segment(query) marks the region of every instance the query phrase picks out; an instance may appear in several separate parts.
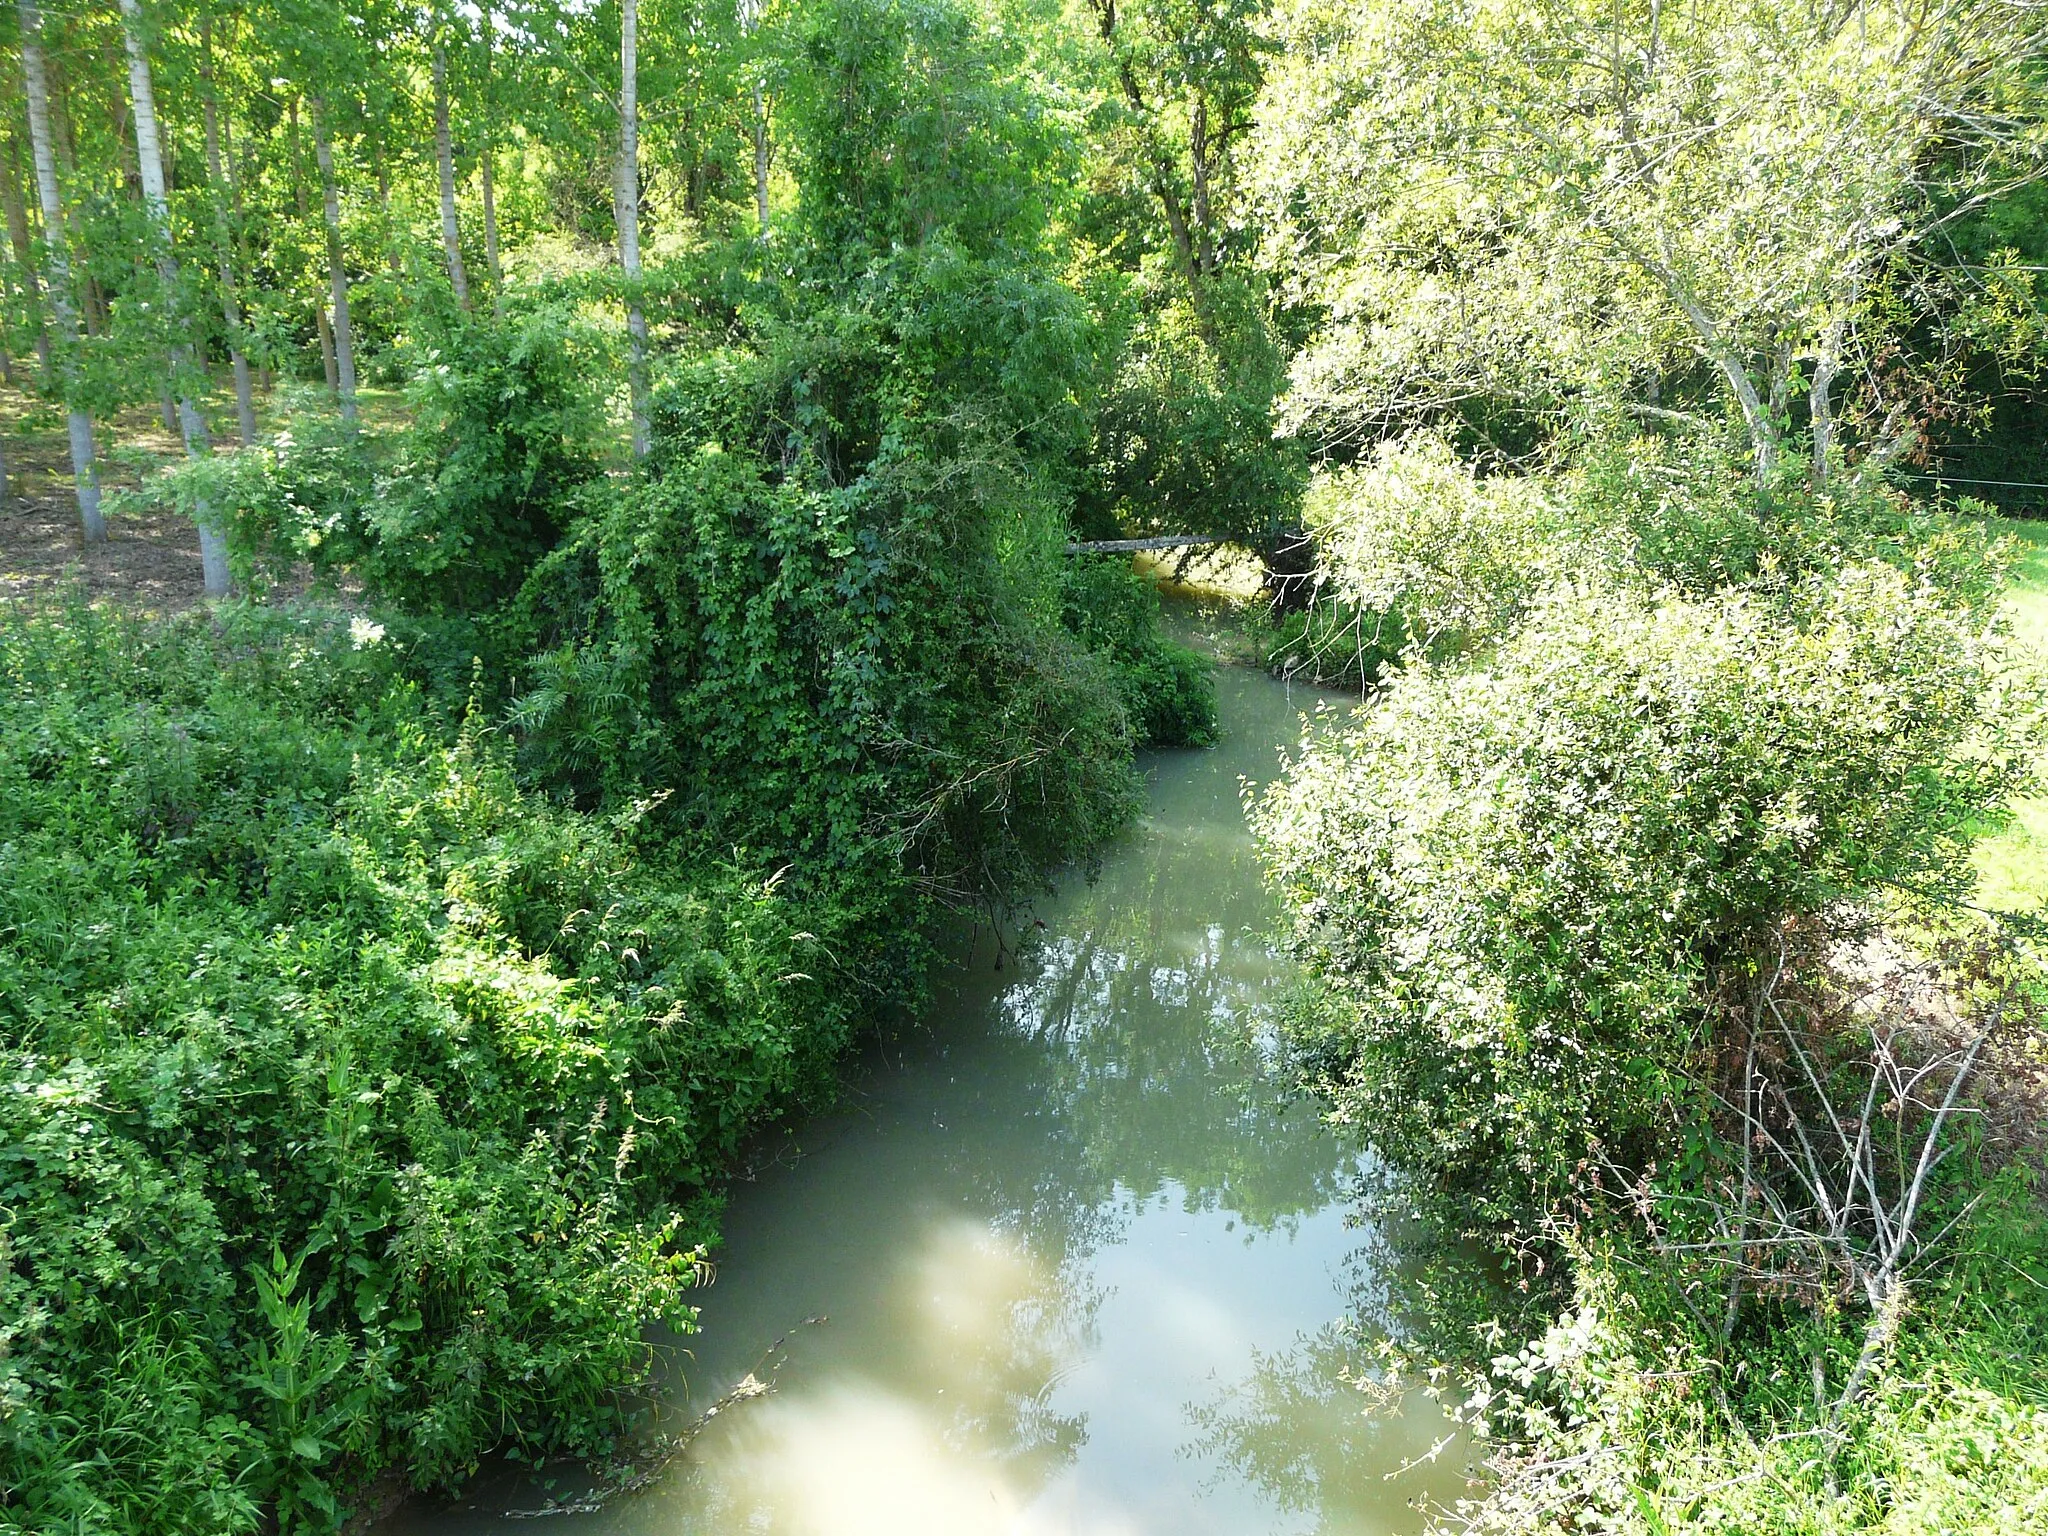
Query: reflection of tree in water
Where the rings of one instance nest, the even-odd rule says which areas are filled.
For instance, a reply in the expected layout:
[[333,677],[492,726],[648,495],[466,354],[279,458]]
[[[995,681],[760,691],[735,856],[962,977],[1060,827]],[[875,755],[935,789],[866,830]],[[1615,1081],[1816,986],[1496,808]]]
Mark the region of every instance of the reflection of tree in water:
[[1031,1072],[1034,1102],[1023,1111],[1041,1122],[1044,1144],[1036,1166],[985,1169],[991,1193],[1034,1234],[1084,1252],[1117,1235],[1133,1214],[1170,1182],[1184,1190],[1190,1209],[1228,1210],[1256,1231],[1271,1230],[1342,1196],[1349,1165],[1341,1150],[1315,1131],[1313,1111],[1273,1069],[1272,1014],[1293,973],[1262,938],[1270,915],[1242,829],[1198,827],[1152,834],[1095,885],[1071,894],[1056,911],[1053,931],[1022,956],[1022,975],[994,1003],[1009,1037],[1043,1053]]
[[1298,1338],[1289,1350],[1256,1355],[1246,1378],[1220,1387],[1212,1399],[1187,1408],[1197,1435],[1182,1451],[1215,1466],[1214,1477],[1232,1476],[1259,1488],[1280,1508],[1315,1517],[1317,1532],[1353,1533],[1419,1530],[1426,1510],[1444,1508],[1469,1490],[1468,1448],[1433,1401],[1417,1390],[1392,1400],[1377,1390],[1376,1332],[1360,1319],[1383,1312],[1400,1287],[1390,1289],[1380,1278],[1401,1265],[1380,1234],[1372,1229],[1348,1261],[1353,1293],[1349,1318]]
[[1234,773],[1192,771],[1158,787],[1150,825],[1090,886],[1071,889],[1044,913],[1049,927],[1018,955],[1014,981],[988,999],[979,1014],[987,1028],[958,1062],[963,1082],[973,1081],[977,1121],[1013,1127],[1008,1134],[972,1136],[949,1150],[978,1207],[1002,1212],[999,1224],[1043,1259],[1052,1282],[1017,1300],[1006,1345],[985,1359],[989,1387],[956,1409],[956,1433],[1013,1462],[1027,1479],[1049,1477],[1078,1451],[1086,1426],[1051,1411],[1062,1369],[1090,1354],[1100,1295],[1089,1278],[1091,1255],[1119,1237],[1140,1211],[1172,1191],[1187,1209],[1230,1212],[1252,1233],[1272,1232],[1346,1197],[1356,1176],[1355,1160],[1317,1130],[1314,1112],[1274,1070],[1273,1013],[1294,972],[1265,939],[1272,915],[1237,804]]
[[1083,1417],[1055,1412],[1050,1401],[1060,1379],[1099,1346],[1096,1322],[1103,1294],[1070,1266],[1048,1261],[1018,1235],[963,1223],[950,1232],[938,1231],[924,1262],[934,1282],[950,1286],[962,1306],[930,1308],[921,1333],[931,1357],[924,1364],[925,1381],[944,1383],[947,1443],[1008,1467],[1014,1486],[1036,1486],[1070,1465],[1087,1436]]

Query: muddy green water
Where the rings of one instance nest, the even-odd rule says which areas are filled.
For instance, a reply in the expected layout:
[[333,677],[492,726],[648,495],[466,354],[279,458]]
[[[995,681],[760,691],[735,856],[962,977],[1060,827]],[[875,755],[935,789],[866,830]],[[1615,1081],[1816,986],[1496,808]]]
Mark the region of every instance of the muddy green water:
[[1339,1379],[1338,1321],[1375,1296],[1383,1245],[1354,1219],[1358,1156],[1320,1131],[1310,1107],[1285,1100],[1264,1071],[1271,1013],[1290,975],[1267,941],[1272,917],[1240,809],[1240,779],[1266,780],[1315,698],[1243,670],[1219,678],[1225,740],[1217,749],[1152,758],[1148,816],[1107,858],[1097,881],[1071,880],[1010,955],[986,943],[951,967],[928,1018],[874,1052],[839,1112],[811,1124],[733,1193],[716,1284],[698,1293],[702,1326],[665,1369],[663,1419],[681,1425],[751,1372],[774,1390],[723,1409],[650,1487],[593,1512],[514,1521],[504,1513],[575,1493],[575,1483],[485,1479],[454,1508],[410,1507],[384,1527],[385,1536],[445,1536],[490,1530],[657,1536],[758,1532],[790,1536],[1248,1535],[1315,1531],[1360,1536],[1419,1529],[1418,1499],[1447,1500],[1461,1491],[1458,1449],[1413,1467],[1447,1431],[1428,1403],[1377,1419]]

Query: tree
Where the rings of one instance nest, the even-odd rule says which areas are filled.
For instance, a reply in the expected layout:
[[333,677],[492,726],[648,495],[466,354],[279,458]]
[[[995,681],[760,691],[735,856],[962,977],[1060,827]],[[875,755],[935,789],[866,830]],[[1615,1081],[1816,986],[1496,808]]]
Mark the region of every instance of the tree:
[[1877,360],[1892,340],[1884,294],[1945,223],[2040,170],[2023,103],[2042,35],[2039,11],[2000,0],[1951,0],[1925,9],[1872,0],[1835,7],[1720,0],[1699,4],[1403,0],[1369,17],[1304,0],[1283,16],[1286,61],[1262,105],[1257,154],[1271,228],[1267,256],[1295,298],[1320,313],[1321,329],[1296,363],[1288,423],[1335,445],[1496,400],[1555,421],[1584,399],[1661,420],[1701,370],[1741,431],[1757,476],[1769,480],[1792,442],[1794,397],[1804,394],[1812,475],[1823,479],[1841,448],[1842,384],[1853,375],[1859,448],[1881,461],[1900,453],[1912,435],[1908,401],[1878,375]]
[[[771,135],[764,85],[758,63],[750,73],[749,96],[754,195],[758,233],[764,238],[770,231],[769,178],[771,159]],[[761,0],[740,0],[738,12],[739,27],[743,36],[754,34],[760,23]]]
[[642,275],[639,242],[640,187],[638,125],[637,0],[621,0],[620,85],[614,199],[620,261],[626,286],[632,450],[636,458],[645,458],[651,446],[650,407],[648,372],[648,330],[640,290]]
[[492,8],[488,4],[483,8],[480,27],[483,56],[483,77],[479,94],[479,114],[482,126],[478,153],[486,264],[492,291],[493,316],[503,319],[503,275],[501,266],[494,178],[495,139],[493,134],[496,81],[494,66],[496,24]]
[[435,139],[442,235],[448,274],[459,306],[466,314],[471,308],[467,278],[461,254],[449,109],[446,49],[438,31],[432,46],[432,65]]
[[[181,329],[179,271],[174,247],[153,84],[138,0],[120,0],[136,136],[137,158],[151,242],[165,306],[171,313],[174,330]],[[172,343],[172,371],[177,397],[178,422],[188,457],[199,459],[211,451],[210,434],[193,396],[194,375],[198,365],[190,340],[178,339]],[[197,515],[205,590],[209,596],[226,596],[230,583],[226,545],[202,502]]]
[[335,381],[344,428],[353,436],[358,424],[356,364],[338,191],[325,108],[320,96],[308,97],[323,203],[327,260],[331,291],[333,341],[336,370]]
[[104,542],[107,528],[101,510],[92,417],[81,400],[78,354],[79,326],[71,295],[71,273],[63,205],[57,177],[47,72],[42,43],[41,15],[34,0],[18,0],[23,62],[34,165],[50,274],[48,290],[58,333],[60,380],[66,404],[74,489],[86,543]]
[[1235,146],[1250,132],[1267,50],[1260,26],[1268,7],[1263,0],[1228,0],[1219,6],[1191,5],[1184,0],[1089,0],[1099,39],[1107,53],[1121,107],[1113,130],[1119,153],[1132,159],[1165,221],[1172,256],[1208,338],[1214,344],[1216,323],[1207,290],[1221,272],[1229,253]]
[[237,408],[238,438],[243,448],[254,444],[256,433],[251,371],[247,353],[247,340],[237,275],[230,212],[231,191],[224,170],[221,134],[221,112],[215,83],[211,15],[201,17],[202,70],[205,152],[220,296]]

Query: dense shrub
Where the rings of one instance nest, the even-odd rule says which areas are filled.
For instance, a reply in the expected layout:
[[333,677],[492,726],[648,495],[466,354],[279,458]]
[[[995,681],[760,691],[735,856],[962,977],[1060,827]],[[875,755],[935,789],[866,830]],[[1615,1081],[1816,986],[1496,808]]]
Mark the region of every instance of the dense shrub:
[[1886,565],[1864,565],[1806,583],[1780,601],[1740,590],[1696,598],[1587,585],[1549,592],[1480,665],[1414,664],[1350,727],[1309,743],[1258,808],[1257,823],[1294,916],[1298,943],[1328,990],[1307,1036],[1337,1116],[1427,1181],[1467,1192],[1496,1217],[1525,1219],[1549,1210],[1596,1141],[1640,1163],[1701,1111],[1709,1085],[1699,1066],[1713,1042],[1707,995],[1720,976],[1754,962],[1763,936],[1785,919],[1893,885],[1951,894],[1967,889],[1972,826],[2027,776],[2017,723],[1995,696],[1996,654],[1975,617]]
[[1988,614],[2000,594],[2006,562],[1994,547],[1997,537],[1981,519],[1984,505],[1965,499],[1952,509],[1907,495],[1870,472],[1841,472],[1818,486],[1796,465],[1765,486],[1742,474],[1726,444],[1714,438],[1686,435],[1596,441],[1556,483],[1551,493],[1569,508],[1568,536],[1625,579],[1704,593],[1735,585],[1775,591],[1858,561],[1882,561],[1910,574],[1962,608]]
[[506,621],[507,648],[532,654],[515,718],[535,771],[584,800],[664,789],[669,823],[814,882],[848,879],[851,901],[892,903],[901,929],[924,897],[999,901],[1023,894],[1123,822],[1136,801],[1129,754],[1136,739],[1199,740],[1212,726],[1201,663],[1157,641],[1149,594],[1073,570],[1058,470],[1069,446],[1059,403],[1088,364],[1086,329],[1068,298],[1041,274],[939,240],[877,262],[828,304],[761,323],[751,348],[730,347],[678,370],[657,396],[652,474],[630,490],[602,487],[568,541],[538,569]]
[[1201,654],[1160,635],[1161,608],[1156,589],[1122,558],[1079,555],[1065,562],[1061,591],[1063,619],[1068,629],[1108,661],[1118,680],[1126,708],[1143,744],[1164,747],[1208,746],[1216,739],[1216,706],[1213,667]]
[[1371,615],[1428,649],[1445,651],[1490,640],[1513,626],[1536,592],[1597,560],[1585,527],[1543,480],[1517,475],[1479,477],[1438,437],[1418,435],[1380,447],[1367,461],[1318,476],[1305,501],[1304,516],[1320,557],[1320,595],[1349,612]]
[[647,1368],[646,1323],[686,1317],[691,1245],[709,1235],[707,1189],[741,1135],[826,1073],[860,1002],[833,963],[835,917],[742,870],[680,858],[647,841],[642,807],[581,816],[522,792],[496,735],[434,708],[393,639],[365,622],[234,613],[154,630],[76,609],[9,619],[0,636],[0,1030],[8,1056],[0,1108],[0,1315],[0,1519],[86,1530],[256,1530],[264,1513],[324,1525],[336,1493],[393,1462],[424,1483],[458,1477],[501,1441],[525,1456],[599,1450],[622,1423],[618,1392]]
[[384,601],[417,613],[482,614],[511,594],[562,535],[579,490],[596,476],[604,425],[601,394],[594,384],[605,368],[604,340],[569,299],[541,295],[514,307],[507,319],[428,322],[410,346],[405,425],[384,438],[350,439],[322,411],[300,411],[271,443],[178,465],[159,481],[163,493],[196,515],[202,508],[226,528],[243,579],[277,574],[303,562],[325,573],[349,573]]
[[1121,346],[1100,392],[1087,459],[1092,471],[1083,486],[1079,521],[1097,537],[1128,529],[1159,533],[1221,535],[1275,557],[1299,541],[1300,502],[1307,469],[1300,446],[1275,436],[1274,399],[1284,380],[1285,360],[1251,290],[1223,279],[1205,286],[1205,312],[1197,314],[1187,302],[1163,303],[1154,295],[1155,312],[1141,321],[1119,313],[1133,295],[1098,294]]
[[1485,1498],[1471,1501],[1452,1527],[1471,1536],[1529,1536],[1597,1529],[1623,1536],[1661,1536],[1668,1531],[1823,1533],[2031,1532],[2048,1526],[2048,1413],[2037,1365],[2048,1345],[2048,1239],[2035,1182],[2014,1167],[1979,1186],[1981,1198],[1968,1213],[1949,1202],[1964,1228],[1956,1256],[1920,1285],[1894,1350],[1898,1367],[1847,1423],[1832,1433],[1813,1401],[1810,1366],[1819,1357],[1839,1375],[1858,1348],[1854,1329],[1819,1322],[1723,1339],[1702,1323],[1677,1274],[1624,1238],[1603,1234],[1575,1256],[1571,1303],[1554,1322],[1459,1385],[1463,1413],[1490,1445],[1496,1477]]
[[1515,629],[1533,599],[1561,583],[1588,579],[1653,591],[1668,587],[1702,595],[1740,586],[1776,595],[1856,561],[1883,561],[1927,584],[1960,608],[1983,614],[1995,601],[2004,564],[1982,522],[1922,504],[1871,478],[1845,474],[1818,488],[1799,472],[1765,488],[1742,475],[1725,443],[1697,436],[1598,439],[1565,471],[1553,474],[1480,473],[1440,435],[1420,432],[1379,446],[1362,462],[1317,474],[1304,500],[1304,516],[1319,562],[1310,612],[1282,625],[1272,649],[1282,666],[1350,682],[1370,681],[1411,644],[1438,658],[1483,647]]

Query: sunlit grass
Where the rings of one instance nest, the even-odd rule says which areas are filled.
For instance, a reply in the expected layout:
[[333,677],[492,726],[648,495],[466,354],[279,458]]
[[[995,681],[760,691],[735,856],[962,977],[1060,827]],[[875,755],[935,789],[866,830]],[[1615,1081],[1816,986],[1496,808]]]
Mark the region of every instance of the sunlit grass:
[[[1975,858],[1980,880],[1980,898],[1987,906],[2007,910],[2048,907],[2048,796],[2035,796],[2014,803],[2011,823],[1978,843]],[[2000,527],[2022,542],[2025,550],[2009,577],[2006,604],[2015,643],[2048,664],[2048,522],[2000,519]],[[2041,773],[2048,780],[2048,760],[2044,760]]]

